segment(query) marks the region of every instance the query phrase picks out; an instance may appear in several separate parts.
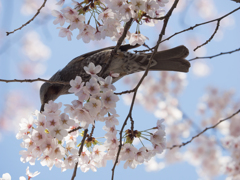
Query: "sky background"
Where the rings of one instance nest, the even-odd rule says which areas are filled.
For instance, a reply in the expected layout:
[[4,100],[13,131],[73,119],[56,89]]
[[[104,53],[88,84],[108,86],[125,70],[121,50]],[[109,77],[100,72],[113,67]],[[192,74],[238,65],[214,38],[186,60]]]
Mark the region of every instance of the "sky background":
[[[58,37],[58,25],[53,25],[54,17],[48,16],[45,18],[37,18],[26,27],[6,37],[4,32],[11,31],[20,26],[31,18],[33,15],[24,15],[21,11],[23,1],[16,0],[0,1],[0,79],[32,79],[40,77],[46,79],[50,77],[57,71],[62,68],[72,59],[87,52],[116,44],[109,39],[99,42],[94,41],[86,44],[81,41],[76,39],[77,31],[73,33],[72,41],[67,41],[67,38],[62,38]],[[210,86],[218,88],[221,90],[235,90],[235,101],[239,100],[240,87],[239,82],[240,52],[211,59],[192,61],[190,71],[187,75],[187,85],[179,97],[179,103],[183,111],[193,120],[199,123],[200,118],[197,112],[197,107],[201,97],[206,93],[206,88]],[[239,21],[240,11],[238,11],[221,24],[219,33],[212,41],[195,53],[192,52],[196,46],[191,46],[188,40],[194,37],[200,45],[207,40],[211,35],[214,29],[216,23],[214,23],[196,28],[193,32],[187,32],[175,37],[160,46],[166,45],[172,47],[184,44],[189,48],[190,54],[187,59],[199,56],[208,56],[239,48],[240,37],[239,33],[240,27]],[[61,173],[61,169],[54,167],[50,172],[47,167],[42,167],[37,160],[35,166],[30,166],[28,163],[23,164],[20,160],[19,151],[23,149],[20,146],[21,140],[16,139],[13,125],[4,129],[0,129],[1,133],[0,148],[0,178],[3,173],[9,172],[14,180],[19,177],[25,175],[25,170],[28,165],[31,172],[38,171],[42,173],[34,179],[70,179],[72,174],[72,170]],[[144,165],[140,165],[135,169],[123,169],[123,163],[116,167],[115,174],[115,180],[126,179],[167,179],[190,180],[199,178],[195,168],[186,162],[180,162],[155,172],[147,172]],[[39,88],[41,83],[10,83],[6,84],[1,82],[0,91],[1,96],[0,103],[0,108],[2,112],[6,107],[6,97],[9,92],[18,90],[20,94],[24,94],[25,99],[21,99],[24,103],[33,101],[32,107],[32,111],[40,109]],[[185,15],[177,12],[171,17],[166,33],[166,37],[178,31],[205,21],[203,17],[208,14],[208,9],[196,12],[193,8],[189,8]],[[41,62],[38,66],[35,64],[33,71],[39,70],[38,74],[29,72],[32,68],[25,70],[25,74],[18,72],[22,62],[26,62],[26,52],[24,51],[26,39],[36,38],[38,32],[40,41],[48,48],[41,47],[45,54],[42,54],[42,60],[35,60]],[[141,129],[154,126],[157,120],[153,113],[145,110],[141,105],[134,105],[133,115],[137,128]],[[76,179],[110,179],[111,175],[112,162],[108,162],[106,168],[99,168],[96,173],[90,172],[84,173],[78,170]],[[221,16],[229,12],[238,7],[238,4],[229,0],[214,0],[216,7],[215,17]],[[154,28],[150,27],[145,27],[141,28],[142,34],[146,35],[150,40],[146,42],[151,48],[154,45],[161,29],[161,23]],[[129,106],[125,104],[121,96],[120,100],[117,104],[117,111],[120,116],[118,121],[123,122],[129,111]],[[124,83],[124,78],[114,84],[119,92],[130,88]],[[66,95],[57,99],[56,102],[70,103],[74,99],[74,95]],[[101,123],[96,131],[96,135],[102,135]],[[46,6],[50,6],[53,1],[49,1]],[[196,63],[201,63],[196,69]],[[224,179],[224,177],[219,177],[216,179]],[[32,47],[27,47],[30,52]],[[13,115],[16,109],[12,109]],[[205,70],[207,73],[200,73]],[[198,70],[203,66],[203,70]],[[27,118],[26,115],[21,118]],[[191,2],[186,0],[183,2]]]

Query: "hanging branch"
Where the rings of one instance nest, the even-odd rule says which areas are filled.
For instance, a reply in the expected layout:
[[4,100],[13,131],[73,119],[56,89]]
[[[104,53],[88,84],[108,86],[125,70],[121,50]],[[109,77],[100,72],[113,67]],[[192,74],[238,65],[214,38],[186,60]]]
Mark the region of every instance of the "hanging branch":
[[210,129],[214,129],[216,127],[221,123],[233,117],[239,113],[240,113],[240,108],[239,110],[228,117],[219,121],[219,122],[212,126],[206,128],[202,131],[196,135],[192,137],[189,141],[185,142],[181,142],[183,143],[178,145],[173,145],[172,147],[168,147],[166,148],[171,150],[177,147],[180,148],[183,146],[184,146],[190,143],[196,138],[203,134],[205,132]]
[[21,83],[26,82],[30,83],[38,81],[41,81],[46,82],[52,84],[58,84],[69,85],[69,82],[55,81],[50,81],[45,79],[39,78],[35,79],[25,79],[21,80],[17,79],[10,80],[0,79],[0,82],[4,82],[8,83],[13,82],[19,82]]
[[220,24],[220,21],[222,20],[218,20],[217,23],[216,27],[212,35],[206,42],[201,45],[197,46],[194,50],[195,51],[199,48],[209,43],[213,38],[217,32],[219,28]]
[[129,90],[123,91],[119,93],[113,93],[117,95],[127,94],[135,92],[135,88],[131,90]]
[[[185,32],[188,31],[195,29],[196,27],[211,23],[217,21],[219,22],[223,19],[231,14],[232,14],[240,9],[240,7],[237,8],[230,12],[225,15],[215,19],[208,21],[198,24],[195,25],[181,31],[177,32],[165,39],[161,41],[161,43],[168,40],[177,35]],[[139,52],[145,52],[149,51],[149,48],[148,50],[136,51]],[[152,49],[151,47],[150,49],[151,50],[155,48],[155,45]]]
[[148,66],[147,67],[144,73],[144,74],[140,80],[137,85],[134,89],[135,89],[129,112],[122,126],[121,130],[119,134],[120,136],[120,141],[119,139],[120,144],[119,145],[117,154],[116,159],[114,163],[114,165],[112,169],[112,180],[114,180],[114,176],[115,168],[118,162],[119,157],[122,146],[123,146],[122,141],[122,134],[125,126],[126,126],[128,118],[132,119],[132,113],[133,107],[135,100],[138,89],[140,86],[145,77],[147,76],[153,57],[157,51],[158,47],[161,42],[163,35],[165,35],[165,31],[168,23],[168,21],[173,11],[176,7],[179,1],[180,0],[175,0],[174,3],[169,11],[166,16],[164,20],[164,23],[158,39],[157,44],[154,49],[154,51],[151,56],[149,60]]
[[15,30],[10,32],[6,32],[7,37],[8,35],[13,33],[18,30],[20,30],[25,26],[29,24],[31,22],[37,17],[41,10],[45,5],[47,1],[48,0],[44,0],[43,4],[41,6],[37,11],[37,13],[32,17],[34,18],[32,18],[20,27],[16,29]]
[[[83,150],[84,143],[87,136],[88,129],[85,129],[84,132],[83,139],[82,137],[81,145],[79,149],[78,156],[80,157]],[[75,165],[73,173],[71,180],[75,180],[74,179],[76,176],[77,171],[78,161]]]
[[133,18],[132,18],[125,24],[123,32],[120,38],[118,39],[117,44],[113,50],[112,49],[111,56],[110,55],[109,59],[108,63],[104,66],[103,64],[102,69],[102,70],[100,74],[99,73],[100,78],[106,70],[107,70],[111,63],[115,54],[117,53],[117,51],[121,45],[125,38],[129,29],[130,28],[133,21]]
[[67,132],[70,133],[75,132],[76,131],[82,128],[83,127],[79,126]]
[[220,53],[212,56],[200,57],[196,57],[189,60],[190,61],[192,61],[198,59],[210,59],[223,55],[227,54],[231,54],[235,52],[240,51],[240,48],[234,50],[233,51],[223,52]]

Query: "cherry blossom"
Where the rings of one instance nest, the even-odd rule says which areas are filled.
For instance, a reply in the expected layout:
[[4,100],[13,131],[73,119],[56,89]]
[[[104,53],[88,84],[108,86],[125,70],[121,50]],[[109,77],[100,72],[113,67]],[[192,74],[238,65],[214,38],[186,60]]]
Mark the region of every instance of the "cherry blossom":
[[131,1],[133,5],[134,10],[140,10],[145,11],[146,7],[145,5],[146,1],[147,0],[131,0]]
[[106,91],[108,92],[103,93],[103,95],[101,97],[103,101],[103,105],[108,108],[114,108],[116,107],[116,103],[119,99],[118,96],[117,96],[110,90]]
[[86,86],[90,94],[93,94],[91,95],[99,93],[100,89],[100,87],[98,83],[96,78],[92,77],[89,81],[89,82],[86,83]]
[[33,173],[32,174],[29,170],[29,165],[26,170],[26,174],[28,177],[29,178],[35,177],[41,173],[37,171]]
[[82,37],[82,39],[85,43],[89,43],[91,41],[89,40],[94,40],[95,30],[96,32],[95,28],[94,28],[90,25],[86,25],[86,23],[80,31],[77,37],[77,39],[81,39]]
[[60,29],[59,34],[60,37],[67,37],[68,41],[71,41],[72,32],[67,28],[59,27],[57,28]]
[[90,98],[89,102],[87,102],[84,106],[89,112],[92,117],[94,117],[100,112],[101,108],[101,101],[97,99],[93,98]]
[[[39,160],[41,165],[49,167],[50,170],[54,165],[64,171],[68,169],[73,169],[78,161],[78,167],[84,172],[91,170],[95,172],[98,168],[106,166],[107,159],[115,161],[118,148],[120,143],[117,137],[117,131],[116,127],[119,123],[117,117],[119,117],[115,109],[116,103],[119,99],[114,93],[115,88],[112,84],[112,77],[109,76],[104,79],[97,76],[102,68],[91,63],[83,69],[92,76],[85,85],[79,76],[70,81],[70,87],[69,92],[75,93],[77,99],[73,100],[70,104],[65,105],[64,113],[61,112],[62,103],[57,103],[50,101],[44,105],[44,112],[35,111],[34,115],[27,120],[23,119],[19,125],[20,127],[17,139],[24,139],[20,147],[27,149],[20,152],[22,163],[28,162],[32,165],[35,164],[36,159]],[[133,144],[129,143],[129,138],[126,138],[119,157],[119,161],[126,161],[123,168],[136,168],[137,165],[146,162],[157,153],[161,153],[165,148],[165,129],[163,125],[163,120],[158,120],[156,127],[143,131],[151,134],[150,140],[154,148],[150,149],[143,147],[138,150]],[[94,137],[88,137],[85,142],[80,158],[78,155],[77,140],[81,132],[74,130],[80,126],[80,129],[87,129],[91,124],[95,126],[95,119],[105,123],[103,128],[106,132],[104,136],[105,140],[101,143]],[[134,131],[133,139],[137,137],[140,138],[150,138],[145,136],[139,131]],[[127,137],[132,133],[129,129],[125,132]],[[37,173],[33,174],[29,173],[29,177],[34,177]],[[155,129],[155,132],[148,132]],[[71,129],[74,132],[68,133]]]
[[147,39],[149,39],[147,37],[141,34],[137,33],[132,33],[130,38],[129,41],[130,45],[134,45],[138,44],[142,45],[146,40]]
[[102,69],[100,65],[97,65],[95,68],[95,66],[92,62],[90,63],[89,63],[88,67],[86,66],[84,66],[84,70],[87,71],[85,72],[91,75],[93,75],[98,74],[101,70]]
[[56,4],[56,5],[63,6],[63,5],[65,2],[65,0],[59,0]]
[[70,87],[69,92],[75,93],[75,94],[80,91],[83,86],[84,86],[84,82],[82,82],[82,78],[80,76],[76,76],[75,80],[71,80],[70,82],[71,88]]
[[109,89],[112,89],[114,92],[116,89],[114,85],[112,85],[112,78],[113,77],[109,76],[104,79],[106,80],[102,79],[100,80],[101,88],[102,91],[105,92]]
[[62,13],[56,10],[52,10],[52,15],[56,17],[58,17],[53,21],[53,25],[54,23],[55,25],[59,23],[60,23],[60,26],[63,26],[65,22],[65,19]]

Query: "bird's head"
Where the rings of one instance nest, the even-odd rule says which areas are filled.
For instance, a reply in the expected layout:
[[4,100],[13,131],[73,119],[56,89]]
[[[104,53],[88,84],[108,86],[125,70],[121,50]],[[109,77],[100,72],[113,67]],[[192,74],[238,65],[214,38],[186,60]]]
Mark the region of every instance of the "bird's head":
[[46,83],[42,84],[42,85],[40,89],[40,93],[41,107],[40,112],[44,111],[44,107],[45,103],[48,103],[48,101],[53,100],[53,101],[57,99],[61,94],[62,86],[58,84],[55,84]]

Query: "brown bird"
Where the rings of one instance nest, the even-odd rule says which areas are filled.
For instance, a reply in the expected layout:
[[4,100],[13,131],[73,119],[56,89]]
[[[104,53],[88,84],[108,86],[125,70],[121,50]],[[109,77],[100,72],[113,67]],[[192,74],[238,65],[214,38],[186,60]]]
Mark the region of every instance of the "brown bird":
[[[140,45],[133,46],[129,45],[122,45],[119,49],[117,53],[113,58],[109,65],[111,53],[114,48],[114,46],[101,49],[84,54],[75,58],[71,61],[61,70],[55,73],[49,80],[59,82],[68,82],[73,79],[77,76],[81,76],[82,80],[86,82],[90,79],[90,75],[86,73],[83,67],[88,65],[91,62],[96,65],[100,65],[103,67],[99,74],[104,78],[108,76],[110,72],[119,73],[119,77],[113,78],[113,82],[115,82],[124,76],[131,74],[136,72],[145,71],[152,53],[148,53],[136,54],[129,52],[127,52],[128,50],[139,46]],[[183,45],[168,50],[162,51],[157,52],[154,56],[149,71],[171,71],[188,72],[190,64],[187,60],[183,59],[188,56],[189,52],[187,48]],[[51,100],[55,100],[61,95],[65,94],[69,94],[70,85],[56,84],[51,84],[46,82],[41,86],[40,91],[41,107],[40,111],[44,111],[44,104]]]

